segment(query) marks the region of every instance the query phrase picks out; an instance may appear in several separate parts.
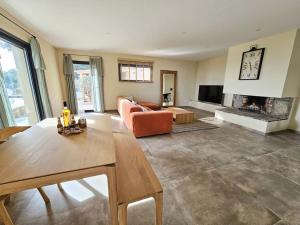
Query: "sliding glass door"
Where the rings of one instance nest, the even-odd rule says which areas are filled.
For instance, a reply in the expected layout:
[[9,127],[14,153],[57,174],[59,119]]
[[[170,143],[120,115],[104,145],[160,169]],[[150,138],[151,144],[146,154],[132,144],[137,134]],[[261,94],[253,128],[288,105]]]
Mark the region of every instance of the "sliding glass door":
[[92,112],[95,110],[94,101],[95,95],[94,97],[92,79],[89,62],[83,61],[73,61],[74,69],[76,94],[78,106],[78,112],[82,113],[85,112]]
[[8,108],[5,112],[7,117],[13,118],[10,125],[34,125],[42,116],[40,111],[37,97],[39,92],[35,84],[33,70],[30,64],[31,56],[28,51],[30,51],[29,44],[15,38],[1,31],[0,34],[0,61],[1,69],[0,73],[4,86],[2,91],[6,92],[2,100],[7,102]]

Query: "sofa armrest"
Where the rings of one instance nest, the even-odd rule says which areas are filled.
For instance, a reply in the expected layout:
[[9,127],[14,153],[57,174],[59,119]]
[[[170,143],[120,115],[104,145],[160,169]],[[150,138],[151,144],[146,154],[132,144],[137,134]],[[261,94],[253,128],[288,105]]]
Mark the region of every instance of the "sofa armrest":
[[139,137],[153,135],[166,133],[170,133],[172,131],[173,115],[171,112],[163,111],[150,111],[146,112],[134,112],[130,114],[130,117],[132,130],[136,137]]

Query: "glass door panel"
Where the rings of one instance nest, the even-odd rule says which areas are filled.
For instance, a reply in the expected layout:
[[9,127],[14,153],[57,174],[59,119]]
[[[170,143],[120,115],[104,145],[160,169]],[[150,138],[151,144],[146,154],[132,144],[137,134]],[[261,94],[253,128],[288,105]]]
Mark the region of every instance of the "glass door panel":
[[95,107],[94,106],[94,96],[93,91],[92,80],[89,63],[84,62],[80,62],[76,61],[78,62],[73,63],[74,67],[75,83],[76,94],[78,106],[78,110],[80,113],[85,112],[94,111]]
[[32,89],[31,81],[26,57],[25,50],[12,44],[4,39],[0,37],[0,64],[1,64],[4,81],[4,83],[11,107],[14,120],[15,124],[20,126],[23,125],[31,125],[35,124],[38,120],[38,115],[34,97]]

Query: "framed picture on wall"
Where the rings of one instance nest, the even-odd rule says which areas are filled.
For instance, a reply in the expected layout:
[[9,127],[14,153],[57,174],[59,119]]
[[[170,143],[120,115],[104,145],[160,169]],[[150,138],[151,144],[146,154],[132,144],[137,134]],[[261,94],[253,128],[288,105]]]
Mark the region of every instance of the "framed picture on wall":
[[257,49],[256,47],[252,47],[251,50],[244,52],[243,52],[240,70],[239,79],[240,80],[258,80],[260,75],[262,65],[264,54],[265,48],[263,48]]

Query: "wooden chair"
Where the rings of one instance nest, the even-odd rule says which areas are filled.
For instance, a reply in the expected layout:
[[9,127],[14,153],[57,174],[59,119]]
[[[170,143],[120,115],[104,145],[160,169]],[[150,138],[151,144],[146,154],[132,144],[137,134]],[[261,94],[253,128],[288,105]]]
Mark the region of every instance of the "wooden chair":
[[[0,130],[0,144],[6,142],[9,137],[10,137],[31,127],[29,126],[13,126],[15,127],[11,127],[5,128]],[[6,209],[5,204],[8,204],[10,200],[10,195],[3,195],[5,196],[0,196],[0,216],[2,219],[5,225],[13,225],[13,223]],[[50,201],[48,197],[42,188],[40,187],[38,190],[43,199],[46,205],[47,204],[50,202]]]
[[163,190],[161,185],[145,155],[136,139],[132,133],[128,131],[117,133],[113,133],[116,149],[117,165],[116,169],[117,177],[117,191],[119,219],[119,225],[127,225],[127,208],[128,204],[147,198],[152,197],[154,198],[156,206],[156,225],[162,225],[163,215]]
[[9,127],[1,129],[0,130],[0,141],[5,142],[6,140],[7,139],[13,135],[18,133],[21,132],[22,132],[27,129],[31,127],[29,126],[12,126],[14,127]]

